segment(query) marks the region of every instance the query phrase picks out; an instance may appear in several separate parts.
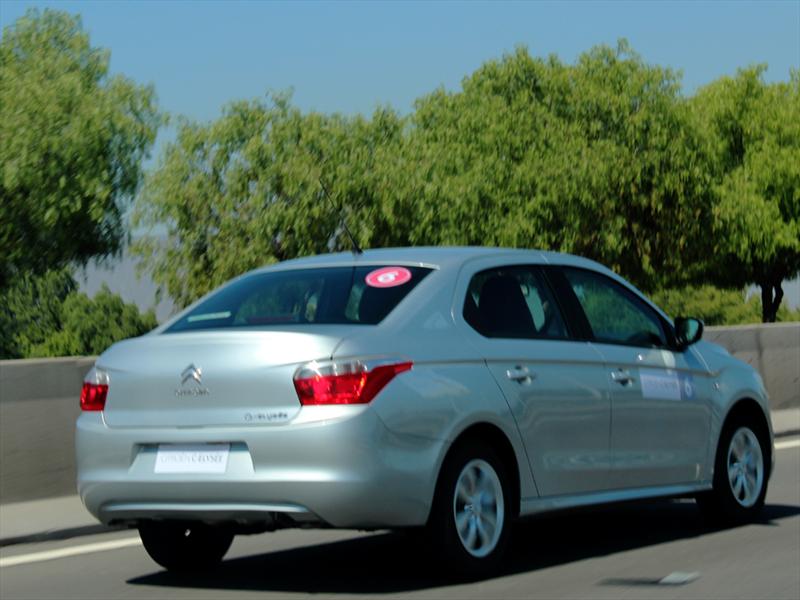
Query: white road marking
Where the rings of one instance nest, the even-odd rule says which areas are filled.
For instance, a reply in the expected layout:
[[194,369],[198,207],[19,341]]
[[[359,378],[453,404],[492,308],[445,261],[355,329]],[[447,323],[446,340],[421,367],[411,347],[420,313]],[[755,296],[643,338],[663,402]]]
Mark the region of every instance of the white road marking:
[[775,449],[778,450],[794,448],[800,447],[800,438],[796,439],[789,440],[776,442],[775,445]]
[[658,584],[663,585],[683,585],[692,582],[700,577],[700,573],[696,572],[673,572],[658,581]]
[[106,551],[141,545],[141,539],[137,536],[103,542],[93,543],[70,547],[21,555],[0,558],[0,568],[51,560],[73,556]]

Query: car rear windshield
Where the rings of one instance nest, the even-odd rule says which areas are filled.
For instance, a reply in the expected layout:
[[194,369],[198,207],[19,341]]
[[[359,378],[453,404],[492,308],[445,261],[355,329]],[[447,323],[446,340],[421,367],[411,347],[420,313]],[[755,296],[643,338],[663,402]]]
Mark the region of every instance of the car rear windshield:
[[269,272],[248,275],[222,288],[166,329],[166,333],[209,329],[312,324],[356,324],[375,325],[382,321],[413,288],[430,273],[430,268],[387,265],[306,269]]

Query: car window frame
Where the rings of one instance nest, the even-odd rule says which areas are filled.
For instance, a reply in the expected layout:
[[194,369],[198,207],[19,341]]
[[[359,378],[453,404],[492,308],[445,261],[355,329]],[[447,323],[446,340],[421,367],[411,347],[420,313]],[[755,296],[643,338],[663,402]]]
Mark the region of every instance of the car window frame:
[[[549,341],[554,342],[577,341],[581,339],[575,327],[571,325],[558,294],[545,270],[544,265],[532,263],[505,263],[485,267],[475,271],[467,278],[463,296],[460,303],[460,318],[470,330],[484,339],[491,340],[538,341]],[[464,313],[469,292],[474,278],[482,274],[493,271],[500,271],[504,269],[527,269],[540,279],[553,301],[555,309],[561,319],[566,333],[566,337],[530,336],[511,337],[501,336],[487,336],[474,327],[466,317]]]
[[[646,349],[658,349],[674,351],[678,350],[673,326],[665,319],[643,298],[625,285],[604,273],[596,270],[574,265],[554,265],[550,267],[551,276],[559,289],[569,301],[565,302],[575,314],[576,320],[580,325],[586,340],[591,341],[595,343]],[[660,324],[666,340],[664,345],[645,345],[622,341],[601,339],[596,337],[588,317],[565,272],[566,270],[583,271],[605,280],[614,288],[620,290],[621,294],[629,300],[637,307]]]

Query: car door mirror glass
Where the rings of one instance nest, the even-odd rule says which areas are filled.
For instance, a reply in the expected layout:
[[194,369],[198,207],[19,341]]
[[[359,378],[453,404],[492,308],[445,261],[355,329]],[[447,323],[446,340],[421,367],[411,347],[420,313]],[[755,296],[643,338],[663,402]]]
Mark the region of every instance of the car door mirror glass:
[[678,317],[675,321],[675,333],[677,342],[680,349],[684,349],[700,340],[702,336],[704,325],[702,321],[696,318],[690,317]]

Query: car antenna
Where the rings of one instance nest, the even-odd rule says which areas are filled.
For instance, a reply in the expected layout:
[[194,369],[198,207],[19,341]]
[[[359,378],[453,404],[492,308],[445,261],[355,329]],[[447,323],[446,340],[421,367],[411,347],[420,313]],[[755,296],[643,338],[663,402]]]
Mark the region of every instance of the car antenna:
[[318,181],[324,195],[328,200],[332,207],[339,215],[343,227],[352,244],[352,252],[355,254],[363,254],[363,251],[352,234],[348,226],[341,205],[338,209],[330,196],[320,174]]

